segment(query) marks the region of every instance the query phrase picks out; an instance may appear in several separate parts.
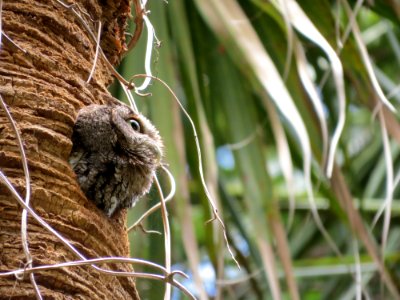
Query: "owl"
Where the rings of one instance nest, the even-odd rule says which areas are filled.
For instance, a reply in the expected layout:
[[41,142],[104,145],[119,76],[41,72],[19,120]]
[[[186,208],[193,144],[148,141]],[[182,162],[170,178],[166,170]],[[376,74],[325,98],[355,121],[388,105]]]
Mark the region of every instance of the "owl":
[[72,138],[73,146],[69,162],[77,176],[78,183],[85,195],[110,217],[120,209],[132,207],[139,198],[148,192],[151,186],[156,169],[160,166],[163,150],[162,142],[159,134],[155,127],[142,115],[133,111],[130,107],[123,105],[98,105],[94,104],[82,108],[79,112],[74,126]]

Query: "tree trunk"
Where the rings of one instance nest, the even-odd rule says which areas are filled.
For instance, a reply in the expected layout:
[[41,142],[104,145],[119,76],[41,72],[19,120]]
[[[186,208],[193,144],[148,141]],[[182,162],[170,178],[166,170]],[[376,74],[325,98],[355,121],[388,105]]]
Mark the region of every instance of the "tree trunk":
[[[69,241],[87,258],[114,256],[129,256],[128,240],[125,226],[126,212],[121,212],[110,220],[84,196],[68,163],[68,159],[72,145],[70,138],[76,115],[81,107],[94,103],[106,103],[107,87],[113,80],[103,59],[99,58],[94,75],[90,83],[86,83],[94,61],[96,44],[72,9],[79,12],[97,37],[98,20],[102,25],[101,46],[112,65],[118,62],[124,50],[125,40],[125,24],[130,11],[128,0],[99,1],[95,0],[77,0],[72,7],[66,8],[57,0],[3,0],[2,29],[11,41],[3,35],[0,53],[0,93],[7,105],[23,138],[31,179],[31,206],[40,216]],[[133,277],[118,277],[101,273],[89,266],[83,266],[36,272],[35,278],[44,299],[139,299]],[[21,207],[4,185],[0,184],[0,274],[6,271],[22,268],[26,262],[21,243]],[[64,246],[57,237],[47,231],[29,215],[28,222],[28,242],[34,266],[48,265],[77,260],[77,256]],[[0,108],[0,169],[11,181],[23,198],[25,194],[25,180],[15,134],[4,112]],[[0,276],[0,299],[35,299],[35,293],[28,276],[21,280],[11,276]],[[132,271],[132,266],[119,264],[105,265],[101,267],[122,271]]]

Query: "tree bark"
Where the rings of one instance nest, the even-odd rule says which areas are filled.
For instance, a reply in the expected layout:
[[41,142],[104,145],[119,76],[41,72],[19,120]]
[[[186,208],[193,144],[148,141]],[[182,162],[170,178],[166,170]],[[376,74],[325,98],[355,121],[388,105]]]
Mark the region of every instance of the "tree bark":
[[[3,31],[12,41],[3,36],[0,52],[0,92],[16,122],[23,139],[31,178],[31,206],[42,218],[67,239],[87,258],[129,255],[128,239],[125,226],[126,212],[121,212],[110,220],[88,200],[80,189],[75,176],[68,163],[68,159],[72,145],[70,138],[76,115],[81,107],[94,103],[105,103],[108,96],[107,87],[113,79],[103,59],[99,58],[94,76],[90,82],[86,83],[94,61],[96,44],[75,14],[56,0],[4,0],[2,14]],[[44,299],[139,299],[133,277],[118,277],[101,273],[89,266],[83,266],[36,272],[35,278]],[[116,65],[125,49],[125,24],[130,13],[129,0],[81,0],[70,2],[88,24],[97,37],[96,23],[101,20],[102,28],[101,46],[111,63]],[[26,262],[21,243],[21,207],[4,185],[0,184],[0,273],[23,267]],[[74,254],[30,216],[28,220],[28,241],[33,260],[33,266],[50,265],[79,259]],[[0,169],[11,181],[23,198],[25,193],[25,182],[16,137],[4,112],[0,110]],[[0,276],[0,299],[35,299],[35,293],[27,275],[22,281],[12,277]],[[102,267],[122,271],[133,271],[132,267],[125,264],[102,265]]]

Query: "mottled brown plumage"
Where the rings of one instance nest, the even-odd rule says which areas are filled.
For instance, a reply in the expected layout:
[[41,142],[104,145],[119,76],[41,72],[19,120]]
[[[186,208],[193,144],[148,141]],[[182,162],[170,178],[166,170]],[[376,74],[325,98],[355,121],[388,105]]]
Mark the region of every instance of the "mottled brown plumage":
[[152,183],[154,174],[160,163],[162,155],[162,142],[158,132],[152,124],[142,115],[134,112],[126,105],[91,105],[81,109],[78,115],[72,138],[73,146],[69,161],[75,172],[81,188],[89,199],[90,199],[109,216],[120,209],[132,207],[138,199],[149,191]]

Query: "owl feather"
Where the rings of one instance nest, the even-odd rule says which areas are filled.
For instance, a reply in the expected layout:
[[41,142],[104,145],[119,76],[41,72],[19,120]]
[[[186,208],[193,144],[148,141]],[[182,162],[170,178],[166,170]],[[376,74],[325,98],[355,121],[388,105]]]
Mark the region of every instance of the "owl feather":
[[139,198],[148,192],[151,186],[155,172],[161,163],[163,145],[159,133],[149,120],[126,105],[98,105],[94,104],[84,107],[79,111],[72,135],[73,146],[69,161],[77,177],[78,182],[84,194],[110,217],[118,210],[132,207]]

